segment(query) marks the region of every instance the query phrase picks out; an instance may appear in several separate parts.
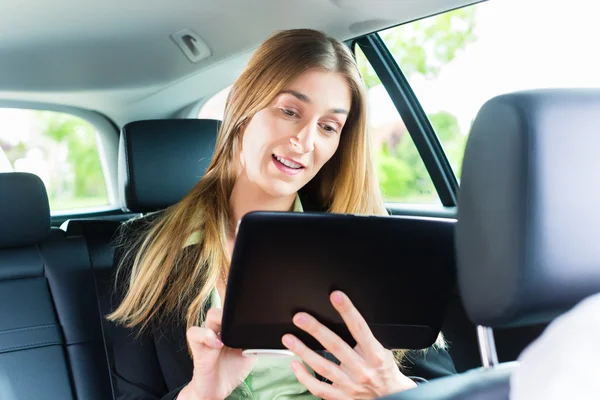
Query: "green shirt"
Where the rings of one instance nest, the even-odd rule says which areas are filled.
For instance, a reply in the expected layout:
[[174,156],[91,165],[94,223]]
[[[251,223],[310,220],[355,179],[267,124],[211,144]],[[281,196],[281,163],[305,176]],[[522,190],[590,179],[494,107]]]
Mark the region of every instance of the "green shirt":
[[[286,400],[290,399],[307,400],[312,400],[317,399],[298,381],[291,368],[291,363],[294,358],[301,361],[297,356],[291,357],[272,358],[258,357],[255,365],[247,377],[227,398],[227,400],[241,400],[245,399],[266,400]],[[221,307],[221,301],[218,292],[215,288],[211,294],[211,307]],[[305,364],[308,370],[315,374],[309,366]]]
[[[255,365],[247,377],[227,398],[227,400],[249,399],[258,400],[286,400],[290,399],[307,400],[314,400],[318,398],[312,395],[297,379],[291,368],[291,363],[294,357],[299,360],[298,356],[290,357],[274,358],[258,357]],[[210,303],[212,307],[221,307],[221,299],[215,287],[211,293]],[[201,232],[195,232],[187,241],[186,246],[194,244],[199,242],[201,238]],[[303,212],[303,207],[297,195],[293,208],[293,212]],[[308,370],[314,374],[313,370],[305,364]]]

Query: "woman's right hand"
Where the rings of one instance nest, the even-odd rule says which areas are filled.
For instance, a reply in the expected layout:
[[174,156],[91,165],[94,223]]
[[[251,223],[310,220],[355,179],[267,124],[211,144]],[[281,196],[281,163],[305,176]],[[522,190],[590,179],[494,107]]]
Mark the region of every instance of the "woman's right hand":
[[187,332],[187,339],[192,351],[194,368],[192,380],[180,393],[176,400],[224,400],[247,377],[254,364],[254,358],[242,356],[242,349],[234,349],[226,347],[220,340],[219,333],[221,329],[222,309],[212,308],[208,312],[202,327],[192,327]]

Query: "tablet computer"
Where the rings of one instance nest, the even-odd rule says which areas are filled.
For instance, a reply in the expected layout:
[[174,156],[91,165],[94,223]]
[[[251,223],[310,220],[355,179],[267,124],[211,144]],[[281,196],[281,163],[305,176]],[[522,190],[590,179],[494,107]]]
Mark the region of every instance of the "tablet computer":
[[230,268],[223,310],[221,337],[224,344],[233,348],[250,349],[250,353],[257,354],[262,349],[285,350],[281,342],[283,334],[293,333],[313,350],[324,349],[314,338],[293,325],[292,316],[299,311],[307,311],[352,346],[356,344],[340,316],[330,303],[329,297],[333,290],[340,290],[347,294],[366,321],[377,339],[388,349],[417,349],[429,347],[436,341],[441,328],[448,297],[455,283],[454,220],[418,217],[380,216],[362,216],[320,213],[253,212],[244,216],[239,225]]

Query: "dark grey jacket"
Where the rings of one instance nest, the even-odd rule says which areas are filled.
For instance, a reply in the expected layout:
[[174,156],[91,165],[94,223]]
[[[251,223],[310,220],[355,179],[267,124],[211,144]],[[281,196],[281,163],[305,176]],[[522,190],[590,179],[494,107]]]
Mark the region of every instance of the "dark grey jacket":
[[[105,330],[107,338],[107,348],[111,356],[111,368],[117,400],[162,400],[175,399],[179,391],[192,379],[193,364],[187,349],[185,323],[174,318],[171,322],[160,325],[154,324],[144,333],[136,337],[137,332],[111,323]],[[443,350],[430,350],[425,353],[420,351],[410,352],[406,361],[404,373],[418,382],[457,373],[449,354]],[[147,217],[123,225],[120,235],[138,234],[148,222]],[[113,310],[122,299],[125,290],[115,290],[111,300]],[[121,282],[127,282],[126,265],[123,273],[119,277],[120,282],[116,283],[117,288],[123,288]],[[120,261],[122,250],[117,249],[114,262],[116,267]],[[336,361],[329,353],[321,353],[328,359]]]

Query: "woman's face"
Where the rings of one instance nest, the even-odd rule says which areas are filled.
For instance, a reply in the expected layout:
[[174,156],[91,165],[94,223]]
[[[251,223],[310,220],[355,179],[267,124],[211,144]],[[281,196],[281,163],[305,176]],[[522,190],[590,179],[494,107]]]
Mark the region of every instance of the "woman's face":
[[250,181],[256,184],[268,194],[275,197],[288,196],[295,193],[311,180],[334,154],[339,145],[341,132],[347,118],[351,103],[351,92],[346,78],[337,73],[325,72],[317,70],[308,70],[302,74],[285,90],[276,96],[270,105],[258,112],[249,122],[243,134],[241,156],[242,171]]

